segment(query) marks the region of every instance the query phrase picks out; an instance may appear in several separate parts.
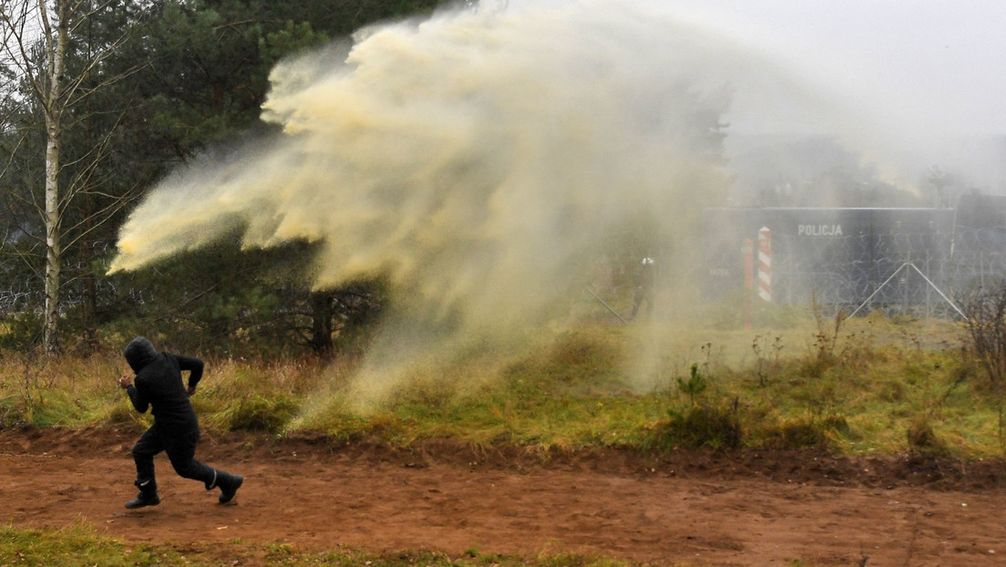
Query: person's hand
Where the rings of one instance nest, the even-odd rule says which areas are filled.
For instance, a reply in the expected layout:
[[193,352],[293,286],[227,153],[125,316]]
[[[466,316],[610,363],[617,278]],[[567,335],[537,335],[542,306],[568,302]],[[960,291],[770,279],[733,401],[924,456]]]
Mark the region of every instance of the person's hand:
[[117,382],[120,388],[125,389],[132,385],[132,377],[128,374],[124,374],[119,378],[118,378]]
[[191,385],[187,388],[188,397],[189,396],[193,396],[196,392],[196,387]]

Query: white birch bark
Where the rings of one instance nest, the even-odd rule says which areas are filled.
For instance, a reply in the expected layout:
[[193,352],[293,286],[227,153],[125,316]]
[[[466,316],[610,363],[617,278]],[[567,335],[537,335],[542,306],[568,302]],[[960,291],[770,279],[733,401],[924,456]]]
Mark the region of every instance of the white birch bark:
[[[90,152],[90,160],[74,179],[61,179],[61,157],[64,128],[64,112],[90,94],[81,90],[81,85],[125,40],[126,34],[89,56],[82,69],[70,77],[64,65],[71,32],[97,12],[90,0],[0,0],[0,63],[9,66],[26,79],[44,117],[46,137],[44,193],[44,206],[35,205],[43,221],[45,245],[43,343],[46,354],[58,353],[60,345],[60,310],[62,280],[61,273],[64,248],[71,248],[91,230],[105,222],[128,201],[128,195],[99,211],[100,219],[89,219],[82,229],[80,224],[68,228],[64,235],[63,215],[68,205],[87,183],[94,167],[107,156],[106,151],[111,134]],[[137,67],[118,76],[105,78],[101,84],[109,85],[135,71]],[[36,44],[41,50],[41,58],[33,55]]]
[[45,35],[46,67],[48,82],[48,88],[43,97],[43,103],[47,136],[45,177],[45,213],[46,253],[44,292],[45,296],[44,319],[44,349],[47,354],[56,354],[59,349],[60,295],[62,254],[60,238],[60,188],[59,181],[61,144],[62,138],[61,117],[62,111],[61,94],[68,30],[67,0],[56,0],[57,23],[54,31],[51,26],[45,0],[38,0],[39,15]]

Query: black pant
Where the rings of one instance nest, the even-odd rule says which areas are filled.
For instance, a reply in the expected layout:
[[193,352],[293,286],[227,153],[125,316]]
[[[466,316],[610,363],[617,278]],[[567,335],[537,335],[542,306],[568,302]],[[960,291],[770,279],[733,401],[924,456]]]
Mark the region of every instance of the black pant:
[[631,319],[635,318],[643,302],[645,301],[647,305],[646,312],[647,315],[652,317],[654,305],[653,290],[648,288],[638,287],[634,294],[634,302],[630,318]]
[[181,477],[203,481],[207,489],[213,488],[216,478],[216,472],[210,467],[194,459],[195,450],[200,434],[197,427],[183,428],[166,428],[156,423],[145,432],[133,447],[132,453],[136,466],[138,484],[155,479],[153,456],[165,450],[174,469]]

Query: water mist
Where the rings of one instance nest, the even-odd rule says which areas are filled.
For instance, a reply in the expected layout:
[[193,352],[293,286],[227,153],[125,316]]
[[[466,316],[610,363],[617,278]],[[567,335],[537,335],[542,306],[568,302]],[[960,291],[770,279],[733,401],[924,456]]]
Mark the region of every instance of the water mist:
[[728,182],[720,150],[730,89],[746,76],[778,76],[783,89],[789,80],[737,45],[641,4],[587,1],[511,7],[505,10],[457,10],[440,13],[425,21],[384,24],[360,32],[348,52],[332,47],[279,63],[271,75],[272,86],[261,117],[281,127],[281,133],[236,151],[229,160],[196,162],[173,173],[152,190],[123,226],[112,271],[133,270],[239,232],[244,248],[270,247],[293,241],[315,241],[320,247],[310,285],[319,290],[378,275],[390,282],[393,308],[355,381],[362,397],[378,398],[415,365],[436,364],[472,343],[519,350],[525,333],[564,316],[565,299],[582,294],[592,263],[628,227],[649,222],[666,247],[662,275],[672,274],[685,259],[698,210],[718,200]]

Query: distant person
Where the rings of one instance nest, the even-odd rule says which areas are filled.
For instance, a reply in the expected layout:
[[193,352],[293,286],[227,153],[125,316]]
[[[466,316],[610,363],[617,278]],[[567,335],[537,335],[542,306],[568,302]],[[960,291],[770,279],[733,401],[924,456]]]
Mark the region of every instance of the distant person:
[[[124,355],[135,375],[135,386],[128,372],[118,379],[119,386],[126,390],[135,409],[142,414],[151,406],[155,422],[141,437],[132,449],[137,471],[136,485],[139,489],[139,495],[125,504],[126,508],[133,509],[160,504],[155,478],[154,456],[165,450],[174,469],[182,477],[202,481],[207,490],[220,487],[219,503],[229,503],[243,483],[243,477],[212,468],[194,459],[195,451],[200,435],[197,418],[189,399],[195,392],[203,373],[203,362],[196,358],[158,352],[147,338],[137,337],[129,342],[124,351]],[[181,371],[189,371],[187,388],[183,385]]]
[[651,257],[647,256],[642,258],[640,268],[637,273],[633,307],[630,316],[630,320],[634,320],[640,309],[642,303],[646,302],[646,312],[647,316],[652,316],[654,307],[654,291],[655,269],[655,260]]

